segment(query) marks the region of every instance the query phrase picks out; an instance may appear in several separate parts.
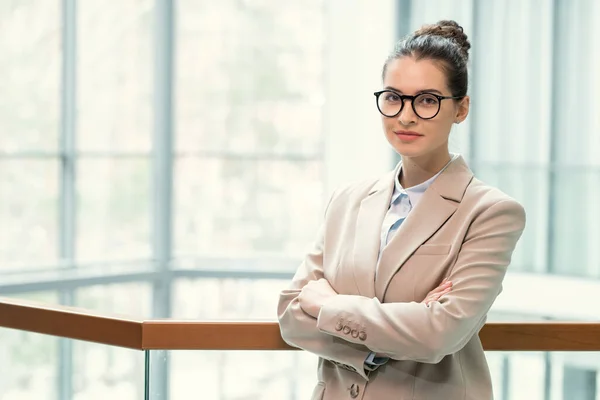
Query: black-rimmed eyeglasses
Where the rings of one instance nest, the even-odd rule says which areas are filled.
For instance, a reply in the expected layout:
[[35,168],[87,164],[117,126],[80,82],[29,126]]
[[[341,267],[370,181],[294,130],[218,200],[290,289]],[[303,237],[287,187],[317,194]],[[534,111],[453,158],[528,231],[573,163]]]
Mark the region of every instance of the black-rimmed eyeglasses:
[[445,99],[460,99],[464,96],[441,96],[436,94],[424,92],[414,96],[408,95],[402,95],[392,90],[383,90],[374,93],[378,109],[381,114],[387,117],[395,117],[400,114],[403,109],[406,100],[410,100],[413,110],[418,117],[425,120],[434,118],[439,113],[441,106],[441,101]]

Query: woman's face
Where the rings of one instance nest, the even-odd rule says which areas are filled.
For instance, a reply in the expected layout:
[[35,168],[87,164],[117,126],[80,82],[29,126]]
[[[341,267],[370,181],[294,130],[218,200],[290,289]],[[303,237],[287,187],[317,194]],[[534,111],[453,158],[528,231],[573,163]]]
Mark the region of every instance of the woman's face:
[[[381,116],[387,140],[399,155],[411,158],[427,158],[448,157],[448,138],[453,123],[460,123],[466,118],[469,108],[469,98],[465,97],[461,100],[445,99],[440,101],[440,108],[438,113],[433,119],[423,119],[417,116],[411,105],[411,101],[406,98],[401,113],[394,117]],[[402,95],[416,95],[423,92],[432,93],[443,96],[452,96],[448,87],[446,76],[435,61],[424,59],[418,61],[412,57],[403,57],[393,60],[388,64],[383,84],[385,89],[390,89]],[[417,109],[431,107],[434,101],[425,99]],[[398,101],[398,97],[392,94],[389,101]],[[380,97],[390,94],[384,93]]]

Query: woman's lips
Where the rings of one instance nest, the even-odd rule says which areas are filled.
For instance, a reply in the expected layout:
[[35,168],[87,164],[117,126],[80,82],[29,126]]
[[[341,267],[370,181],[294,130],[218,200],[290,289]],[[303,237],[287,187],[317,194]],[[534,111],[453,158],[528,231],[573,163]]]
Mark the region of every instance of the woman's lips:
[[416,132],[410,131],[394,131],[395,134],[400,140],[405,141],[414,141],[423,136],[423,135],[420,134]]

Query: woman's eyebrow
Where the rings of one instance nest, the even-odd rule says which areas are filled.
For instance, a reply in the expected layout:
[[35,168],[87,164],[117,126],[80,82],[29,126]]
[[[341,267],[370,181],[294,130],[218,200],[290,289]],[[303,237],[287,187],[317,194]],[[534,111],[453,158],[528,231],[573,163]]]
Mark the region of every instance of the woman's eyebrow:
[[[436,93],[442,95],[442,92],[436,89],[431,88],[429,89],[425,89],[417,91],[416,94],[425,93]],[[404,93],[400,90],[390,86],[387,86],[383,89],[387,89],[392,90],[399,93]]]

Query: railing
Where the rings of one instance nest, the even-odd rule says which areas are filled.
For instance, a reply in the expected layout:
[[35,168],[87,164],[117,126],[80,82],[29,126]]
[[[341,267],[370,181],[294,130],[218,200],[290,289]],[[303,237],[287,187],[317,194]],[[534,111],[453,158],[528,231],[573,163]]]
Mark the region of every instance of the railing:
[[[114,349],[118,347],[144,351],[144,386],[139,395],[131,398],[141,398],[141,393],[149,400],[170,398],[167,394],[166,372],[169,367],[169,350],[296,350],[283,342],[276,322],[222,321],[147,320],[115,315],[106,315],[82,309],[0,297],[0,327],[107,345]],[[600,351],[600,322],[492,322],[486,324],[479,334],[486,351],[524,351],[560,351],[580,352]],[[208,371],[224,359],[219,358],[207,363],[196,358],[191,366],[179,364],[178,372],[184,372],[199,365],[207,365]],[[259,366],[251,361],[237,359],[234,363],[239,370],[249,371],[248,367],[242,368],[240,363],[247,362],[250,367]],[[287,371],[284,376],[297,368],[296,363],[292,370],[286,370],[275,363],[277,370]],[[258,361],[263,364],[272,365],[272,361]],[[173,398],[187,398],[185,394]],[[195,388],[192,376],[191,388]],[[258,391],[265,385],[260,383]],[[305,353],[293,352],[299,356]],[[224,357],[224,352],[216,352]]]
[[[77,308],[43,304],[30,301],[0,298],[0,327],[8,328],[140,350],[294,350],[281,339],[277,322],[211,322],[172,320],[145,320],[122,316],[109,316]],[[592,322],[490,322],[485,325],[479,334],[485,350],[490,351],[600,351],[600,323]]]

